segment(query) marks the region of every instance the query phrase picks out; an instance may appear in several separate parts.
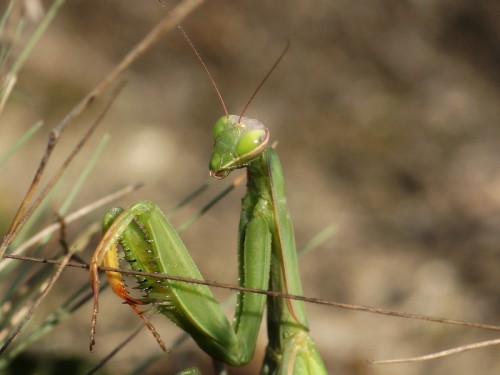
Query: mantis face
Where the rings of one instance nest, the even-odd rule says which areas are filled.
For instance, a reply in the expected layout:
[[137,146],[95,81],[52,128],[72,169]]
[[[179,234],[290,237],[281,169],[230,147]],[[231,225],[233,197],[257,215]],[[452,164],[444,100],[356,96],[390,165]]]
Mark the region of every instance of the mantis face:
[[214,146],[212,156],[209,165],[210,175],[218,179],[223,179],[234,169],[246,167],[250,162],[260,155],[267,145],[269,138],[269,130],[258,120],[245,117],[240,117],[236,115],[222,116],[216,123],[214,127]]

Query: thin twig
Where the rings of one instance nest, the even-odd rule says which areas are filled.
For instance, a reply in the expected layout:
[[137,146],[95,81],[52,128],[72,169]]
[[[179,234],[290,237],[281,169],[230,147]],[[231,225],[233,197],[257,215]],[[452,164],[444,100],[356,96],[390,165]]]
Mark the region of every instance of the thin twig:
[[[129,194],[142,187],[142,184],[138,184],[134,185],[128,185],[83,207],[64,217],[64,221],[67,225],[87,215],[91,212],[99,208],[107,205],[113,201]],[[46,236],[51,234],[60,229],[60,221],[58,221],[48,226],[36,234],[16,248],[9,256],[21,255],[29,248],[35,245]],[[4,263],[0,263],[0,273],[6,265]]]
[[[41,178],[43,171],[38,170],[28,192],[19,209],[5,237],[0,250],[0,258],[4,254],[8,246],[19,232],[36,209],[45,198],[70,164],[78,154],[97,128],[113,103],[125,85],[121,83],[113,92],[110,98],[93,123],[82,138],[74,148],[50,180],[37,198],[29,208],[26,208]],[[49,147],[46,149],[51,151],[43,156],[41,165],[45,165],[56,143],[49,141]],[[54,134],[52,130],[51,135]]]
[[204,0],[185,0],[157,24],[111,71],[79,102],[73,108],[51,132],[47,146],[32,183],[22,202],[14,219],[0,247],[0,258],[4,255],[8,247],[20,229],[19,223],[33,195],[36,190],[52,152],[58,141],[64,129],[77,117],[98,97],[113,84],[122,73],[150,47],[159,40],[161,36],[175,28],[181,21],[195,9],[202,4]]
[[0,355],[2,355],[16,336],[20,333],[22,329],[30,319],[40,304],[58,280],[64,269],[68,264],[73,254],[79,249],[85,248],[91,237],[88,233],[97,231],[98,229],[97,225],[93,225],[85,232],[84,232],[80,238],[65,256],[59,263],[60,266],[51,278],[45,287],[34,301],[16,326],[11,332],[0,349]]
[[[177,276],[150,273],[131,270],[127,270],[101,266],[97,269],[104,271],[120,272],[120,274],[155,278],[195,284],[204,285],[232,290],[253,293],[294,300],[351,310],[367,312],[377,314],[420,320],[429,321],[446,324],[495,331],[500,331],[500,326],[480,323],[457,320],[421,314],[400,312],[382,308],[344,303],[317,298],[288,294],[275,291],[263,290],[207,280],[200,280]],[[60,264],[61,260],[55,260],[23,256],[16,256],[6,255],[5,258],[48,264]],[[90,267],[86,264],[70,262],[66,266],[85,269]]]
[[407,363],[425,361],[440,358],[457,354],[461,353],[466,351],[479,349],[500,344],[500,338],[497,339],[489,340],[461,346],[446,350],[433,353],[426,355],[415,357],[397,359],[387,360],[369,360],[368,362],[372,364],[386,364]]
[[2,112],[5,105],[9,97],[11,92],[15,85],[17,80],[16,76],[13,74],[8,74],[5,78],[4,82],[2,82],[2,86],[0,86],[0,89],[4,91],[2,92],[0,91],[2,95],[0,97],[0,113]]
[[135,337],[137,336],[144,327],[144,324],[140,324],[118,345],[105,356],[90,370],[85,375],[91,375],[95,373],[100,369],[126,345]]

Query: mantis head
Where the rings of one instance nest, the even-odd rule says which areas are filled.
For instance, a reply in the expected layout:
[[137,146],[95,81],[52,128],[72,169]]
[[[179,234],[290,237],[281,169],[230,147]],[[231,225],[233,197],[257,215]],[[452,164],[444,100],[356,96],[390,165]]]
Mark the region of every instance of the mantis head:
[[214,127],[214,144],[212,156],[209,165],[210,175],[218,179],[222,179],[229,175],[232,170],[245,167],[253,160],[261,154],[268,144],[269,136],[269,131],[261,122],[255,119],[233,115],[225,115],[218,119]]

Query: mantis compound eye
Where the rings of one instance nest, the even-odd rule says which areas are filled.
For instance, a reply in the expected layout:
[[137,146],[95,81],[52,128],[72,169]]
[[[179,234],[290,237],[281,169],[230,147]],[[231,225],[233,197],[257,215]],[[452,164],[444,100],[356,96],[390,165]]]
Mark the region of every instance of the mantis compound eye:
[[214,126],[214,139],[228,126],[229,122],[229,120],[227,116],[221,116],[216,122]]
[[243,156],[253,152],[257,148],[261,145],[261,144],[266,138],[266,131],[262,129],[256,129],[244,133],[240,138],[236,146],[236,152],[238,156]]

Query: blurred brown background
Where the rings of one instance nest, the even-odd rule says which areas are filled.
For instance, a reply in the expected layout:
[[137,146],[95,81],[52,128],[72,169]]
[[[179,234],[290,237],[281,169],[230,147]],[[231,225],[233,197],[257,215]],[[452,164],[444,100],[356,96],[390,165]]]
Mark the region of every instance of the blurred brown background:
[[[268,124],[284,167],[289,203],[299,245],[332,222],[338,230],[332,239],[300,260],[305,294],[327,299],[499,325],[500,244],[500,3],[486,0],[356,1],[337,0],[239,1],[212,0],[202,6],[183,24],[214,77],[231,112],[238,113],[288,41],[292,41],[289,52],[245,113]],[[119,203],[125,205],[136,199],[150,199],[167,210],[206,179],[213,123],[223,111],[202,68],[179,31],[169,34],[126,73],[127,86],[100,127],[100,134],[109,133],[112,139],[75,207],[79,207],[127,183],[144,182],[146,187]],[[28,185],[43,150],[49,130],[166,13],[156,0],[77,0],[66,3],[20,74],[17,99],[9,104],[1,120],[3,149],[39,117],[47,123],[42,135],[2,171],[2,206],[13,212]],[[378,366],[368,364],[366,360],[413,356],[496,337],[495,333],[309,305],[311,331],[332,374],[500,374],[499,348],[491,348],[425,363]],[[236,282],[235,247],[240,201],[242,186],[182,235],[206,278],[227,282]],[[103,299],[95,361],[126,335],[138,320],[108,292]],[[37,350],[60,355],[87,355],[90,305],[53,333]],[[123,371],[147,352],[156,351],[156,343],[146,332],[108,367],[109,374]],[[190,344],[167,356],[153,373],[170,373],[200,351]],[[67,131],[60,147],[61,156],[83,132],[92,116],[86,116]],[[177,331],[160,316],[154,320],[167,342]],[[187,208],[174,222],[180,223],[210,198],[210,193]],[[66,272],[68,279],[87,278],[82,271]],[[69,230],[72,237],[82,228],[73,225]],[[61,290],[70,293],[69,283]],[[256,366],[245,373],[256,373]]]

